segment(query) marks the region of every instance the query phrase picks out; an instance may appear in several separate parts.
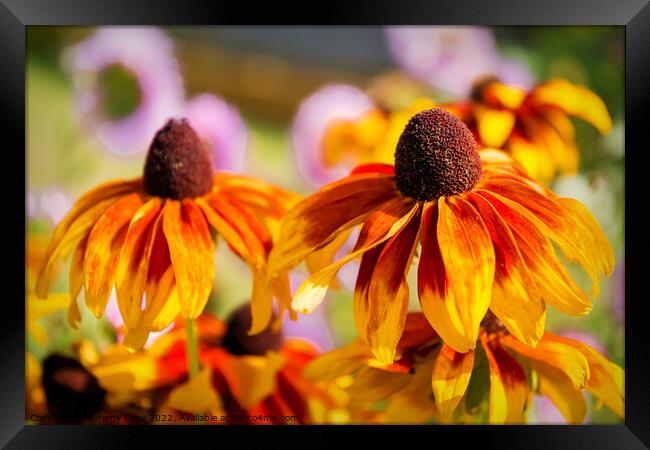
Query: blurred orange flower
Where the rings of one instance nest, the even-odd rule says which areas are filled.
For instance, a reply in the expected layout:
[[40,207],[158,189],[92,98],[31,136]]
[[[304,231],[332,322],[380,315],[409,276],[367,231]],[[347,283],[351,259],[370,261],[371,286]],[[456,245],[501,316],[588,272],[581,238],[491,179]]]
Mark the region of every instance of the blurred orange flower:
[[609,134],[613,125],[605,104],[595,93],[584,87],[573,84],[563,79],[551,79],[538,85],[528,92],[519,86],[505,84],[493,79],[487,79],[476,84],[470,100],[441,105],[446,110],[456,115],[473,130],[480,145],[507,150],[526,170],[531,177],[547,182],[552,180],[556,174],[571,174],[577,171],[579,163],[579,153],[576,145],[574,128],[569,117],[579,118],[593,125],[601,134]]

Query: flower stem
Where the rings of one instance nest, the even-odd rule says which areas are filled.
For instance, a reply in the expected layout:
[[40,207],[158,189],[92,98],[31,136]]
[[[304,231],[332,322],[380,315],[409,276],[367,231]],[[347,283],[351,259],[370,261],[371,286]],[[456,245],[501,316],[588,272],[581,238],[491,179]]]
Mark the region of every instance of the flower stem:
[[186,347],[188,371],[188,378],[192,378],[198,375],[200,371],[200,368],[198,354],[198,337],[196,331],[196,324],[194,319],[186,319],[185,323],[186,333]]

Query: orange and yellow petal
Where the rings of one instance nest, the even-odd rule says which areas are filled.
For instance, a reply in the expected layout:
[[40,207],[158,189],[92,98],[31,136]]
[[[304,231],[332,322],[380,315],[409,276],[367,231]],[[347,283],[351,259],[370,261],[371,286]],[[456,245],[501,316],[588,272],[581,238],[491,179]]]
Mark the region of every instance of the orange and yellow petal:
[[570,346],[580,351],[588,361],[590,372],[587,388],[591,393],[599,399],[620,418],[624,418],[625,414],[624,407],[625,398],[624,391],[624,372],[622,368],[610,361],[590,346],[577,340],[567,338],[546,333],[545,338],[549,340]]
[[533,364],[538,377],[538,389],[540,394],[546,396],[558,409],[569,424],[579,424],[583,422],[587,411],[587,407],[583,392],[575,388],[568,377],[561,370],[545,364]]
[[503,109],[496,109],[480,105],[475,106],[475,113],[478,131],[483,146],[501,148],[511,133],[514,127],[516,118],[515,114],[511,110]]
[[[386,206],[373,213],[373,219],[368,221],[361,230],[359,238],[353,251],[336,262],[309,276],[297,290],[292,303],[292,309],[307,314],[313,311],[322,301],[329,286],[340,268],[346,263],[388,240],[402,229],[404,225],[419,211],[419,205],[407,199],[400,198],[390,202],[386,202]],[[373,222],[369,226],[368,222]]]
[[174,272],[181,313],[185,318],[196,318],[203,310],[207,302],[213,285],[214,275],[213,245],[206,220],[200,208],[191,200],[178,201],[169,199],[164,206],[163,215],[163,230],[169,246],[169,252]]
[[482,100],[493,107],[500,107],[512,110],[518,109],[522,104],[526,97],[526,91],[521,87],[514,85],[510,85],[498,82],[490,82],[482,89],[481,94]]
[[587,385],[590,375],[590,367],[588,362],[584,355],[578,350],[568,345],[548,339],[548,333],[547,332],[534,349],[520,342],[512,336],[505,336],[501,338],[501,343],[506,347],[521,355],[534,361],[554,367],[560,370],[568,377],[575,389],[584,389]]
[[409,294],[406,278],[419,238],[420,230],[420,214],[414,214],[404,223],[403,228],[387,241],[378,258],[371,277],[367,295],[368,305],[368,319],[366,323],[366,334],[367,341],[373,353],[380,363],[388,364],[392,363],[395,356],[395,351],[405,325],[409,301]]
[[399,195],[392,177],[376,173],[366,173],[348,177],[325,187],[318,192],[299,203],[287,213],[281,224],[277,242],[270,254],[268,264],[270,277],[273,277],[292,268],[314,251],[329,243],[340,233],[363,222],[376,208],[386,201]]
[[507,423],[511,424],[522,423],[524,419],[524,412],[527,398],[530,390],[528,386],[525,373],[519,364],[500,344],[498,338],[489,339],[485,333],[480,339],[488,360],[490,376],[489,405],[489,423],[494,424],[500,424]]
[[92,313],[99,318],[103,313],[116,280],[118,264],[128,225],[136,212],[143,204],[139,194],[131,194],[124,197],[107,209],[103,215],[99,218],[89,234],[83,263],[85,287],[85,301]]
[[559,108],[568,114],[586,121],[598,129],[603,134],[610,133],[612,126],[611,118],[603,101],[594,93],[583,86],[576,85],[566,80],[560,79],[551,79],[536,87],[531,93],[527,101],[536,106],[549,106]]
[[[450,196],[437,199],[438,215],[436,224],[430,223],[426,226],[419,271],[418,273],[422,307],[432,325],[444,341],[458,352],[465,352],[475,347],[478,336],[480,323],[488,309],[491,300],[495,266],[495,256],[489,233],[478,212],[470,203],[458,196]],[[436,218],[424,216],[423,220],[431,221]],[[434,229],[436,240],[431,235]],[[431,278],[436,281],[431,282],[426,279]]]
[[473,369],[474,363],[474,351],[471,350],[465,353],[457,353],[453,348],[446,344],[444,344],[437,356],[433,367],[431,384],[437,408],[441,415],[446,418],[452,417],[451,416],[466,392]]
[[448,308],[455,312],[455,307],[451,302],[451,298],[447,296],[447,285],[445,269],[437,239],[438,208],[436,202],[427,202],[424,207],[422,216],[423,232],[420,259],[418,267],[418,292],[421,308],[425,316],[431,325],[444,340],[448,344],[457,351],[463,353],[475,348],[475,342],[461,333],[452,321]]
[[489,201],[508,225],[517,243],[518,247],[531,274],[535,280],[545,302],[568,314],[577,315],[584,315],[591,311],[592,307],[590,300],[571,277],[558,258],[552,245],[538,228],[538,222],[533,219],[531,213],[520,205],[494,192],[478,189],[477,193]]
[[127,328],[135,327],[139,316],[149,265],[149,261],[155,236],[160,227],[161,219],[160,212],[162,208],[160,198],[153,197],[141,206],[131,220],[128,227],[125,240],[118,263],[116,278],[116,290],[118,305]]
[[41,298],[46,297],[53,268],[57,258],[65,258],[68,252],[72,251],[79,241],[85,237],[97,221],[107,209],[125,195],[138,190],[140,182],[137,180],[133,182],[115,181],[103,184],[82,196],[56,227],[49,245],[43,257],[43,261],[38,276],[36,286],[36,295]]
[[470,192],[466,194],[466,199],[474,206],[481,216],[490,234],[495,252],[495,278],[490,309],[504,324],[512,334],[527,345],[534,346],[543,335],[546,313],[546,309],[540,293],[525,263],[510,229],[491,204],[478,194]]

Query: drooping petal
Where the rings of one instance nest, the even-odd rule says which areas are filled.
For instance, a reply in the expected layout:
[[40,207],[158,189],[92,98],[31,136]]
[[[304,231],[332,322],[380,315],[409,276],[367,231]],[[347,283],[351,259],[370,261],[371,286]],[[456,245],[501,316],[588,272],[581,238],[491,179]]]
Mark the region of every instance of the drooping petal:
[[468,387],[474,364],[474,351],[471,350],[465,353],[457,353],[453,348],[446,344],[444,344],[437,357],[432,372],[432,387],[436,403],[438,410],[443,417],[450,418],[460,401],[463,397]]
[[[131,181],[115,180],[104,183],[92,189],[80,197],[55,228],[52,238],[44,259],[46,261],[52,257],[54,252],[70,229],[71,225],[77,220],[86,212],[103,202],[110,199],[117,201],[121,197],[137,190],[141,187],[141,179]],[[110,203],[104,203],[104,205],[110,205]]]
[[253,215],[229,201],[226,197],[212,195],[207,198],[208,202],[215,212],[223,218],[238,233],[246,247],[247,251],[248,259],[243,256],[245,261],[259,269],[265,266],[268,253],[272,245],[272,239],[270,233],[262,223]]
[[145,284],[149,266],[149,261],[155,237],[155,233],[159,232],[161,224],[161,200],[157,197],[152,197],[135,213],[130,222],[118,264],[116,278],[116,292],[118,304],[125,324],[127,328],[134,328],[139,318],[140,307],[142,303],[142,298],[145,291]]
[[524,419],[524,410],[528,394],[530,390],[527,384],[525,372],[513,357],[501,347],[498,338],[489,340],[485,333],[481,338],[481,342],[486,354],[489,363],[490,379],[489,404],[489,420],[491,424],[514,423],[522,423]]
[[124,197],[106,210],[104,214],[99,218],[89,234],[84,261],[85,299],[87,305],[97,318],[101,317],[107,303],[116,280],[118,264],[122,247],[126,234],[128,225],[135,213],[143,204],[139,194],[131,194]]
[[409,293],[406,278],[413,256],[419,240],[420,228],[420,213],[410,216],[404,224],[402,229],[386,242],[372,273],[367,295],[368,305],[368,315],[366,337],[371,350],[380,363],[389,364],[393,362],[395,351],[405,325],[409,301]]
[[353,299],[353,314],[356,328],[360,338],[367,343],[367,327],[369,315],[369,302],[368,298],[369,288],[372,279],[372,275],[378,259],[385,246],[385,243],[366,251],[361,257],[361,263],[358,270]]
[[447,283],[445,269],[437,239],[438,209],[436,202],[426,202],[422,216],[423,232],[421,253],[418,268],[418,291],[421,308],[424,314],[431,325],[445,342],[457,351],[463,353],[474,348],[476,342],[464,335],[455,324],[459,321],[452,321],[451,316],[452,311],[457,317],[458,314],[450,296],[447,291]]
[[235,252],[245,261],[253,261],[245,242],[234,226],[227,221],[219,214],[202,198],[197,198],[196,203],[202,210],[211,226],[216,230],[218,234],[222,236]]
[[491,300],[495,266],[495,256],[489,233],[478,212],[470,203],[458,196],[451,196],[438,199],[437,239],[446,279],[446,291],[445,308],[442,312],[447,314],[451,324],[459,334],[472,343],[469,348],[456,348],[452,342],[447,340],[442,330],[435,328],[443,339],[457,351],[464,352],[475,347],[475,343],[478,337],[480,323],[488,309]]
[[538,377],[538,388],[541,395],[547,396],[562,414],[569,424],[579,424],[583,422],[587,411],[587,406],[582,391],[575,389],[569,378],[560,370],[551,366],[543,364],[533,364]]
[[469,191],[465,197],[476,209],[481,216],[490,234],[495,254],[495,280],[490,308],[512,334],[526,344],[534,346],[543,335],[546,313],[546,309],[538,288],[525,263],[510,229],[491,204],[482,197]]
[[81,315],[78,304],[77,298],[83,287],[84,282],[83,279],[83,263],[87,245],[87,237],[81,240],[77,246],[72,258],[69,274],[69,293],[70,295],[67,320],[69,324],[73,329],[77,329],[78,325],[81,320]]
[[572,347],[580,351],[588,361],[590,372],[587,388],[592,394],[598,398],[619,417],[624,418],[625,414],[624,407],[625,398],[624,391],[624,372],[622,368],[610,361],[593,348],[585,343],[572,339],[546,333],[544,338],[550,341],[561,343]]
[[191,200],[176,201],[168,200],[164,206],[163,215],[163,230],[169,246],[169,251],[174,271],[181,312],[184,318],[196,318],[203,310],[207,302],[213,285],[214,275],[213,245],[205,217],[198,206]]
[[[575,199],[567,198],[559,198],[558,203],[570,214],[575,226],[574,231],[575,238],[585,243],[584,247],[591,250],[588,255],[596,265],[595,269],[606,276],[608,276],[612,273],[614,266],[614,257],[611,245],[599,224],[589,210],[581,203]],[[592,295],[597,296],[598,288],[598,277],[593,277],[592,291]]]
[[139,181],[135,182],[113,181],[99,186],[82,196],[57,226],[54,231],[53,236],[43,258],[41,267],[38,275],[35,292],[39,298],[46,298],[52,270],[57,259],[66,257],[68,251],[73,249],[80,240],[87,235],[98,219],[106,210],[123,196],[138,189]]
[[287,210],[296,204],[300,199],[299,195],[258,179],[242,175],[231,174],[223,172],[220,172],[215,175],[213,182],[213,192],[217,194],[224,193],[244,205],[254,213],[263,216],[269,216],[277,218],[281,218]]
[[512,336],[505,336],[501,338],[502,344],[519,354],[535,361],[549,365],[562,371],[571,381],[575,389],[581,390],[585,388],[590,377],[590,368],[587,360],[581,352],[570,346],[559,342],[554,342],[546,337],[550,334],[546,333],[542,339],[534,349],[520,342]]
[[493,192],[480,189],[476,192],[489,201],[508,225],[514,236],[518,247],[531,274],[535,280],[545,302],[568,314],[579,315],[587,314],[592,308],[591,302],[584,292],[580,289],[559,260],[551,244],[538,228],[537,224],[521,206]]
[[610,132],[612,127],[612,122],[604,102],[594,93],[585,87],[576,85],[562,79],[551,79],[536,87],[532,92],[527,100],[536,105],[541,105],[557,107],[563,110],[570,115],[580,118],[590,123],[598,129],[602,134],[606,134]]
[[[385,208],[378,209],[373,215],[373,221],[369,219],[362,229],[354,250],[350,253],[336,262],[309,276],[298,289],[292,302],[292,309],[307,314],[314,310],[322,301],[328,288],[339,269],[346,263],[388,240],[402,229],[405,223],[419,211],[419,205],[412,201],[401,197],[392,202],[386,202]],[[404,208],[408,208],[405,213]]]
[[289,211],[281,223],[278,240],[269,257],[269,275],[273,277],[278,274],[291,269],[306,257],[310,253],[328,243],[340,233],[362,222],[381,204],[399,195],[393,178],[382,174],[369,173],[348,177],[325,187],[315,194],[302,201]]
[[578,202],[574,200],[567,200],[561,203],[559,197],[552,198],[544,193],[541,187],[531,182],[522,181],[505,178],[500,178],[483,184],[485,189],[492,191],[516,203],[520,210],[524,208],[530,212],[527,218],[537,224],[537,228],[556,242],[569,261],[576,261],[583,266],[593,281],[592,290],[598,294],[599,282],[599,272],[603,269],[611,269],[613,262],[613,255],[607,240],[596,221],[588,210]]
[[[352,230],[348,230],[341,233],[331,242],[325,246],[306,257],[306,267],[310,273],[314,273],[327,266],[332,263],[337,253],[347,241],[350,236]],[[332,288],[338,287],[335,279],[332,284]]]

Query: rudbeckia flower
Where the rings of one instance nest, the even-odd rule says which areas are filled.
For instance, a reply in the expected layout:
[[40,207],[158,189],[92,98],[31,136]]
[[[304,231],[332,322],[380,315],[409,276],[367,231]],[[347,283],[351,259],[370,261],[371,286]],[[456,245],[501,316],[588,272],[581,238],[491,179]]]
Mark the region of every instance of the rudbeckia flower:
[[104,388],[114,394],[131,391],[153,391],[161,393],[167,398],[158,408],[158,414],[201,413],[209,411],[229,414],[229,423],[266,423],[244,418],[252,416],[297,416],[297,422],[288,421],[287,424],[313,423],[312,410],[318,404],[320,408],[332,409],[337,405],[325,392],[313,383],[304,379],[300,375],[305,366],[317,355],[315,348],[303,340],[285,339],[281,333],[268,328],[263,333],[252,336],[247,332],[251,324],[250,305],[246,304],[234,311],[226,323],[205,312],[197,320],[199,343],[199,359],[203,369],[200,376],[188,379],[184,326],[180,321],[172,331],[156,340],[149,349],[133,354],[116,348],[103,354],[97,363],[90,368]]
[[311,254],[331,244],[355,226],[362,226],[353,252],[315,272],[299,287],[292,301],[293,310],[306,314],[317,308],[340,267],[355,258],[362,257],[354,295],[354,318],[359,333],[379,361],[391,363],[405,323],[409,302],[409,293],[406,278],[420,238],[422,242],[418,266],[418,289],[421,308],[433,328],[455,351],[463,353],[475,348],[482,319],[490,309],[512,334],[527,345],[535,346],[543,334],[547,303],[573,316],[587,314],[592,308],[591,299],[572,278],[558,257],[552,243],[556,244],[568,260],[579,263],[592,278],[592,296],[599,295],[599,276],[613,271],[613,255],[608,241],[597,222],[586,208],[576,200],[559,197],[530,178],[505,152],[487,149],[480,151],[469,129],[454,116],[440,109],[419,112],[408,123],[397,145],[394,166],[378,164],[360,166],[347,177],[326,186],[291,209],[281,223],[278,240],[269,257],[269,278],[281,277]]
[[76,106],[83,121],[95,134],[104,146],[110,151],[122,154],[134,154],[144,150],[151,136],[165,119],[178,113],[184,101],[184,91],[182,78],[173,50],[173,42],[160,30],[153,27],[101,27],[91,36],[68,50],[68,68],[72,77]]
[[612,122],[604,103],[597,95],[585,87],[576,85],[562,79],[551,79],[528,90],[516,85],[506,84],[490,77],[475,84],[470,100],[441,106],[456,115],[472,129],[483,146],[504,149],[511,153],[514,158],[521,163],[531,177],[549,182],[558,173],[572,174],[578,170],[579,154],[575,141],[575,131],[569,117],[575,117],[590,123],[602,134],[608,134],[612,128]]
[[[223,172],[213,172],[209,154],[196,134],[185,120],[170,120],[154,137],[147,156],[143,177],[129,181],[111,181],[95,188],[81,197],[55,229],[42,265],[35,293],[42,298],[46,297],[52,271],[58,260],[73,253],[70,271],[70,300],[68,321],[74,328],[81,318],[76,299],[83,287],[86,305],[97,318],[101,317],[114,287],[127,334],[123,343],[134,350],[144,346],[150,331],[160,331],[169,325],[179,313],[186,319],[194,319],[203,311],[212,288],[214,276],[214,245],[210,230],[210,225],[250,267],[253,273],[253,308],[257,311],[251,332],[258,332],[268,325],[272,312],[272,291],[266,289],[266,259],[272,244],[270,228],[296,199],[294,194],[255,179]],[[279,295],[285,285],[288,296],[288,280],[282,280],[273,291]],[[287,306],[288,299],[280,304]]]
[[[534,394],[546,397],[558,408],[569,423],[576,424],[583,422],[588,407],[582,391],[587,391],[620,417],[624,418],[624,371],[590,346],[578,340],[546,333],[535,348],[523,344],[512,336],[494,314],[488,314],[481,324],[480,345],[474,350],[459,354],[434,334],[428,333],[421,325],[427,321],[418,312],[408,315],[406,330],[398,347],[398,358],[392,365],[382,366],[360,341],[325,354],[313,361],[304,371],[307,379],[322,380],[350,375],[355,379],[348,389],[351,393],[368,401],[388,400],[387,411],[395,411],[409,423],[420,423],[425,421],[474,423],[478,420],[494,424],[509,423],[524,423]],[[482,417],[483,404],[487,404],[487,415]]]

